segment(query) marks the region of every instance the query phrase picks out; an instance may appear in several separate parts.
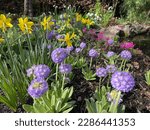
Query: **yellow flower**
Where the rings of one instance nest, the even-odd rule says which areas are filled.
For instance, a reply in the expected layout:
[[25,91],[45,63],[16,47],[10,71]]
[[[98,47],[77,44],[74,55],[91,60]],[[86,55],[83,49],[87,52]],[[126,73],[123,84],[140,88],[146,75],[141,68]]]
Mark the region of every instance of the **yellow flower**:
[[87,20],[84,18],[82,18],[81,21],[83,24],[86,24]]
[[24,18],[19,18],[18,22],[19,21],[18,27],[19,26],[22,31],[22,32],[27,33],[32,33],[32,26],[35,24],[33,22],[29,21],[27,17],[26,18],[22,19]]
[[68,19],[65,23],[65,27],[70,28],[71,26],[70,21],[72,20]]
[[79,13],[76,13],[76,20],[77,22],[81,21],[82,17]]
[[2,38],[0,38],[0,44],[5,40]]
[[68,47],[72,46],[71,38],[72,39],[76,36],[73,32],[71,36],[68,32],[67,34],[66,34],[64,39],[59,39],[59,41],[63,41],[66,42],[66,43]]
[[44,28],[45,31],[46,29],[50,30],[51,26],[54,25],[54,22],[51,21],[51,17],[48,17],[48,18],[45,16],[42,22],[41,23],[41,24]]
[[8,26],[10,28],[14,26],[11,24],[11,18],[5,18],[7,17],[3,14],[1,14],[0,17],[0,27],[4,33],[6,30]]
[[87,26],[88,25],[93,25],[94,23],[92,20],[88,19],[86,21]]

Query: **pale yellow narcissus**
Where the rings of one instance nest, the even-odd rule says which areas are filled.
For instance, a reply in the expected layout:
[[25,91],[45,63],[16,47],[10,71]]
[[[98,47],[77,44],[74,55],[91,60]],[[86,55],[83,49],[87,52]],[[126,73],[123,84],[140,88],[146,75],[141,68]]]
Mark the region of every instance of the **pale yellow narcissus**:
[[18,26],[19,26],[22,32],[27,33],[32,33],[32,27],[34,24],[31,20],[30,22],[26,16],[23,20],[23,18],[19,18],[18,20],[19,22]]
[[41,24],[44,28],[45,31],[46,29],[50,30],[52,25],[54,25],[54,22],[51,21],[51,17],[48,17],[48,18],[45,16],[42,22],[41,23]]
[[5,40],[2,38],[0,38],[0,44]]
[[0,30],[1,28],[4,33],[8,27],[9,28],[13,27],[13,25],[11,23],[11,18],[7,18],[4,14],[0,14]]
[[67,46],[70,47],[72,46],[71,38],[72,39],[76,36],[73,32],[71,36],[68,32],[67,34],[66,34],[64,39],[59,39],[59,41],[63,41],[66,42]]
[[86,19],[86,24],[89,25],[93,25],[94,23],[92,20],[88,19]]
[[82,20],[82,16],[78,13],[76,13],[76,21],[78,22]]

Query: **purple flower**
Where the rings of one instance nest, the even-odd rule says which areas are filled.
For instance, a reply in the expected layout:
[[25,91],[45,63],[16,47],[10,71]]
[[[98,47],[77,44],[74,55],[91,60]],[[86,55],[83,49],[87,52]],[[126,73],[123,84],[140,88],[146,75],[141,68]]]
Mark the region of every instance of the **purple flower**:
[[34,74],[34,70],[36,66],[37,65],[33,65],[32,67],[26,70],[28,78],[29,77],[32,77],[30,76]]
[[63,74],[69,74],[72,70],[72,66],[69,64],[61,64],[59,67],[59,71]]
[[114,56],[116,54],[112,51],[108,51],[106,55],[108,58]]
[[64,36],[59,34],[57,36],[56,34],[56,39],[59,40],[60,39],[64,39]]
[[54,50],[53,50],[51,54],[51,57],[54,63],[59,63],[63,62],[66,57],[68,56],[66,50],[63,48],[58,48]]
[[106,42],[110,45],[112,45],[114,42],[114,40],[112,39],[110,39]]
[[117,69],[115,66],[115,65],[107,65],[106,69],[108,73],[113,73],[118,70]]
[[72,46],[69,47],[68,45],[67,48],[65,48],[68,54],[72,51],[73,51],[74,47]]
[[47,44],[47,49],[49,49],[49,51],[52,47],[53,46],[49,44],[48,46]]
[[31,83],[28,88],[28,92],[30,96],[34,98],[38,98],[44,94],[48,89],[48,83],[42,78],[37,78],[33,80],[32,79]]
[[98,57],[98,53],[95,49],[91,49],[89,52],[89,56],[93,58],[96,57]]
[[47,34],[47,39],[49,40],[53,38],[54,38],[54,37],[56,34],[54,30],[53,30]]
[[81,48],[76,48],[75,51],[77,53],[81,52],[82,51]]
[[133,57],[132,56],[131,52],[127,50],[123,50],[120,54],[121,58],[128,60],[129,60]]
[[80,48],[82,49],[86,48],[86,43],[82,42],[81,41]]
[[[112,91],[107,93],[107,98],[109,102],[113,102],[115,104],[116,103],[116,99],[118,94],[118,91],[114,90],[112,90]],[[123,101],[122,98],[123,96],[121,94],[118,104],[119,104]]]
[[101,67],[99,68],[97,68],[96,71],[96,75],[99,77],[106,77],[107,75],[107,70],[105,68]]
[[117,71],[112,75],[111,82],[112,87],[120,91],[124,92],[128,92],[132,90],[135,85],[135,82],[133,77],[130,73],[126,72],[123,72]]
[[36,78],[40,78],[38,77],[43,78],[47,78],[49,75],[51,71],[49,67],[47,65],[41,64],[39,65],[37,65],[34,70],[34,75]]

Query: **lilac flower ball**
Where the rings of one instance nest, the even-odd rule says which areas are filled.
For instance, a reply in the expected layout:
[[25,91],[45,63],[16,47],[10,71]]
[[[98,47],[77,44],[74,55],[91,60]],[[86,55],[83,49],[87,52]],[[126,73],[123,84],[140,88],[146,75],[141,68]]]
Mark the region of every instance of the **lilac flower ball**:
[[53,30],[47,34],[47,39],[49,40],[53,38],[56,34],[54,30]]
[[69,64],[61,64],[59,67],[59,71],[63,74],[69,74],[72,70],[72,66]]
[[123,72],[117,71],[112,75],[111,82],[112,87],[120,91],[124,92],[128,92],[132,90],[135,85],[135,82],[133,77],[130,73],[126,72]]
[[132,57],[132,55],[130,51],[126,50],[122,51],[120,54],[121,58],[128,60],[130,60]]
[[41,64],[39,65],[37,65],[34,70],[34,74],[36,78],[37,77],[38,79],[38,77],[43,78],[47,78],[49,75],[51,71],[49,67],[47,65]]
[[82,49],[86,48],[86,43],[82,42],[81,41],[80,48]]
[[54,63],[59,63],[63,62],[66,57],[68,56],[66,50],[63,48],[58,48],[54,50],[53,50],[51,54],[51,57]]
[[82,51],[81,48],[76,48],[75,51],[77,53],[81,52]]
[[107,75],[107,70],[105,68],[101,67],[99,68],[97,68],[96,71],[96,75],[99,77],[106,77]]
[[113,73],[117,71],[117,67],[116,69],[115,65],[107,65],[106,69],[108,73]]
[[105,55],[109,58],[115,55],[116,54],[112,51],[107,51],[109,52]]
[[89,56],[93,58],[96,57],[98,57],[98,53],[95,49],[91,49],[89,52]]
[[60,39],[64,39],[64,36],[59,34],[57,36],[56,34],[56,39],[59,40]]
[[65,49],[68,55],[71,51],[73,51],[74,47],[72,46],[68,47],[68,45]]
[[110,45],[112,45],[114,42],[114,40],[112,39],[110,39],[106,42]]
[[[118,93],[119,92],[115,90],[111,90],[113,91],[107,93],[107,99],[109,102],[113,102],[115,105],[117,97]],[[122,98],[124,96],[121,95],[119,99],[118,105],[119,104],[123,101]]]
[[36,66],[37,65],[33,65],[32,67],[26,70],[28,78],[29,77],[30,77],[34,74],[34,70]]
[[34,98],[38,98],[44,94],[48,89],[48,83],[42,78],[37,78],[33,80],[32,79],[30,86],[29,84],[28,92],[30,96]]
[[47,49],[49,49],[49,51],[52,47],[53,46],[49,44],[48,46],[47,44]]

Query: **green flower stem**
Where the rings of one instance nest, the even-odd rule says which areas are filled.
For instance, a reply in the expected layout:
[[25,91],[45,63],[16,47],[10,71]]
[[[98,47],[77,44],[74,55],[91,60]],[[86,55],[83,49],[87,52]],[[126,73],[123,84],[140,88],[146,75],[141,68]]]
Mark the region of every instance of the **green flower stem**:
[[123,69],[121,70],[125,70],[125,67],[127,60],[125,60],[123,65]]
[[122,70],[125,60],[125,59],[122,60],[119,70],[120,68],[120,72]]
[[66,75],[64,73],[62,83],[62,90],[64,87],[65,79]]
[[59,64],[57,64],[56,67],[56,82],[58,79],[58,70]]
[[100,92],[101,81],[102,83],[102,78],[100,78],[99,81],[99,88],[98,88]]
[[92,67],[92,63],[93,59],[91,56],[90,63],[90,69]]
[[110,79],[111,76],[109,72],[108,76],[107,85],[107,89],[109,87],[109,83]]

